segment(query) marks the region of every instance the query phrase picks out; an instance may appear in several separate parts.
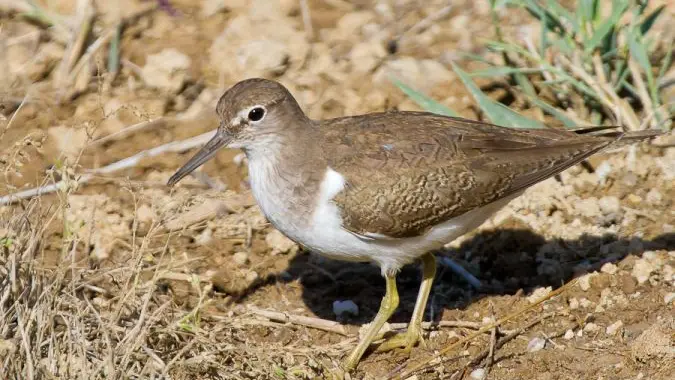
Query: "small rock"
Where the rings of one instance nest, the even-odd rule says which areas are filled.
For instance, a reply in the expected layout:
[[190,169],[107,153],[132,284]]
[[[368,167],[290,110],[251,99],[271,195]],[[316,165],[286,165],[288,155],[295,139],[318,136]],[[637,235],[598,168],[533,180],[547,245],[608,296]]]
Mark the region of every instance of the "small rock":
[[150,206],[146,204],[142,204],[142,205],[138,207],[136,214],[137,219],[141,223],[150,223],[154,220],[156,219],[156,214]]
[[586,298],[581,298],[579,302],[580,302],[581,307],[586,308],[588,308],[594,304],[589,300]]
[[601,212],[605,215],[615,214],[620,213],[621,209],[620,201],[617,197],[613,196],[605,196],[600,198],[598,202]]
[[272,249],[271,254],[276,255],[282,253],[287,253],[298,247],[294,242],[285,236],[278,230],[273,230],[265,236],[265,240],[266,244]]
[[623,323],[620,319],[612,324],[606,327],[606,334],[609,335],[615,335],[619,328],[620,329],[623,325]]
[[173,48],[167,48],[156,54],[147,56],[146,63],[142,70],[143,79],[149,86],[158,88],[175,94],[181,90],[188,78],[188,70],[191,64],[190,58],[181,52]]
[[579,308],[580,305],[578,300],[575,298],[571,298],[569,301],[569,306],[571,310],[575,310]]
[[638,283],[641,284],[645,283],[649,278],[650,274],[655,270],[654,266],[648,260],[642,259],[636,259],[632,272],[633,277],[637,279]]
[[586,332],[593,332],[598,330],[599,328],[600,327],[596,324],[591,322],[586,324],[583,329]]
[[528,301],[533,304],[542,298],[546,296],[552,291],[552,287],[548,286],[550,287],[542,288],[538,288],[533,291],[532,294],[527,297]]
[[675,292],[669,292],[671,293],[667,293],[664,297],[664,301],[666,305],[668,305],[675,300]]
[[615,274],[617,272],[618,268],[615,264],[611,263],[606,263],[601,267],[600,271],[611,275]]
[[349,314],[353,316],[358,316],[359,312],[359,308],[352,300],[348,300],[342,301],[337,300],[333,302],[333,311],[336,316],[340,318],[345,314]]
[[582,276],[578,279],[578,283],[580,288],[584,291],[588,291],[590,289],[591,285],[590,281],[592,276],[593,277],[597,275],[597,273],[593,272],[594,273],[589,273]]
[[249,271],[246,275],[246,281],[250,283],[252,283],[256,281],[259,277],[259,274],[255,271]]
[[474,370],[473,370],[470,375],[470,378],[476,380],[481,380],[486,378],[487,372],[484,368],[478,368]]
[[74,128],[63,126],[56,126],[48,129],[48,135],[50,139],[54,141],[58,153],[62,153],[74,162],[79,155],[81,151],[87,143],[89,139],[85,128]]
[[247,252],[242,251],[238,252],[237,252],[233,255],[233,259],[236,264],[240,266],[243,266],[247,264],[249,260],[249,255]]
[[278,76],[283,74],[288,67],[290,60],[290,55],[287,46],[282,42],[270,39],[252,40],[240,47],[236,55],[238,63],[240,67],[245,67],[261,76]]
[[572,329],[568,329],[565,334],[564,337],[564,339],[569,340],[573,338],[574,338],[575,335]]
[[195,242],[199,245],[203,246],[208,244],[213,240],[212,235],[213,237],[213,230],[210,228],[206,228],[195,238]]
[[661,203],[662,199],[662,195],[657,189],[653,188],[647,193],[646,198],[647,202],[648,202],[653,205],[658,205]]
[[538,337],[534,337],[536,338],[531,339],[529,343],[528,342],[527,351],[530,352],[536,352],[543,349],[544,348],[546,343],[545,339]]
[[601,210],[599,204],[598,199],[594,197],[590,197],[585,199],[580,199],[574,203],[574,208],[576,212],[580,215],[590,218],[594,218],[601,214]]
[[641,203],[643,199],[639,196],[631,193],[626,198],[628,201],[634,205],[637,205]]

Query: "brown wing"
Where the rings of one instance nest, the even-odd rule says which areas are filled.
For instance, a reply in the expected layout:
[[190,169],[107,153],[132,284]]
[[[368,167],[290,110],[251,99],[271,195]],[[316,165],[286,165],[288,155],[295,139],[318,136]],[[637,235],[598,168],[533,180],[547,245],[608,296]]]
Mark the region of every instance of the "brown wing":
[[330,166],[346,178],[347,186],[333,199],[342,212],[343,228],[361,235],[382,235],[393,238],[419,236],[434,225],[517,192],[558,173],[600,150],[618,139],[623,133],[613,132],[600,136],[584,135],[562,130],[515,130],[478,122],[417,112],[372,114],[367,118],[360,117],[335,119],[326,123],[324,151]]

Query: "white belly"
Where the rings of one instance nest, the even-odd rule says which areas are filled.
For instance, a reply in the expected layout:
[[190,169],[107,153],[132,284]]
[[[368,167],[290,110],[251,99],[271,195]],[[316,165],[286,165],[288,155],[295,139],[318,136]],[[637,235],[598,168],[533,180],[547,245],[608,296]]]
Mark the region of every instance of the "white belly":
[[397,239],[359,236],[342,228],[342,220],[339,209],[332,201],[335,195],[341,191],[345,184],[343,176],[329,168],[321,185],[315,205],[306,204],[316,208],[309,218],[299,219],[296,213],[289,212],[289,202],[297,201],[280,195],[287,192],[280,190],[281,183],[274,183],[271,163],[264,160],[249,160],[249,169],[252,190],[264,214],[276,228],[293,240],[321,254],[334,259],[349,261],[374,261],[381,267],[383,274],[395,272],[405,265],[410,263],[425,253],[437,249],[477,227],[502,207],[519,194],[498,201],[479,209],[474,210],[447,221],[431,229],[423,236]]

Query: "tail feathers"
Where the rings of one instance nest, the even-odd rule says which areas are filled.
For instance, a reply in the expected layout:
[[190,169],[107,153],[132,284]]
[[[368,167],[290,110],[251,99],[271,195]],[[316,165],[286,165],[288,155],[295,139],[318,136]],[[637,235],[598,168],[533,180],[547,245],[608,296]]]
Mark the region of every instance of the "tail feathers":
[[652,129],[637,131],[623,131],[621,126],[592,126],[590,127],[582,127],[570,129],[570,131],[575,133],[578,135],[583,135],[606,138],[616,140],[611,145],[612,147],[625,145],[651,138],[656,137],[665,133],[665,131],[657,129]]

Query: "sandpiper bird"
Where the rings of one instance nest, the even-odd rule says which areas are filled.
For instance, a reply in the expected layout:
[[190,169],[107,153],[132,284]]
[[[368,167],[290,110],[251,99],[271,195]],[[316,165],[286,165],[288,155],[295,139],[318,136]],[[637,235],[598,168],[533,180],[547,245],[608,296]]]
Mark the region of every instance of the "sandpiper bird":
[[266,218],[286,236],[311,250],[338,260],[369,261],[378,264],[386,281],[386,291],[377,314],[365,335],[346,359],[343,366],[346,371],[354,369],[382,327],[399,305],[396,276],[401,267],[419,258],[423,266],[423,279],[407,331],[388,339],[378,347],[378,352],[399,348],[409,351],[421,338],[421,324],[436,268],[433,251],[475,228],[527,188],[564,170],[620,140],[636,141],[659,134],[649,131],[626,133],[606,127],[592,127],[573,131],[553,129],[524,130],[506,128],[486,123],[422,112],[387,112],[315,121],[307,117],[289,91],[276,81],[249,78],[234,85],[219,100],[216,111],[221,124],[212,139],[169,179],[169,185],[173,185],[213,156],[222,147],[241,148],[247,156],[251,190]]

